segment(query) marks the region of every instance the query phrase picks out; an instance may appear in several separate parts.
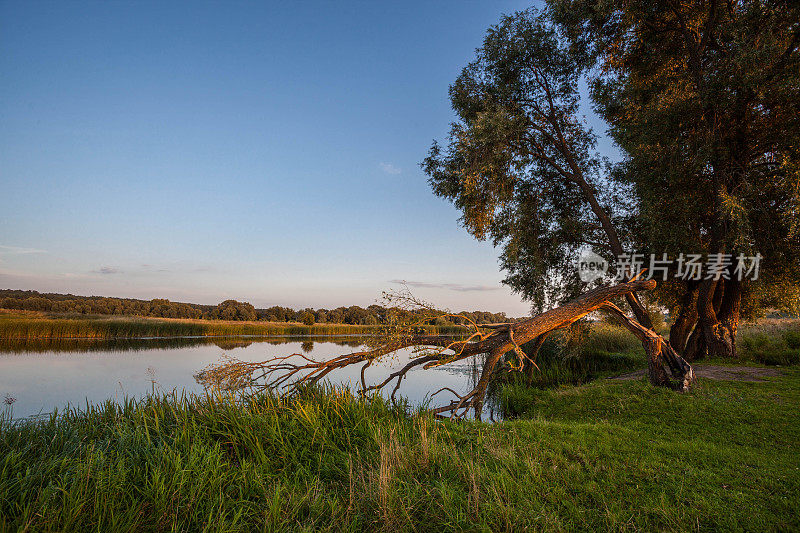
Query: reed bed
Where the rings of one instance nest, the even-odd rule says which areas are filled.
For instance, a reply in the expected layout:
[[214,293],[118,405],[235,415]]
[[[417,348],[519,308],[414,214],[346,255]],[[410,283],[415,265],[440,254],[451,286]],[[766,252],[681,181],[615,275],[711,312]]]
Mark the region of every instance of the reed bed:
[[[380,326],[367,325],[323,324],[307,325],[295,323],[241,322],[201,320],[163,319],[135,317],[74,316],[66,317],[41,314],[18,315],[7,313],[0,315],[0,339],[40,339],[57,338],[114,339],[154,337],[227,336],[259,336],[282,335],[296,336],[313,335],[368,335],[380,332]],[[455,334],[463,333],[464,329],[458,326],[425,326],[426,331],[433,333]]]

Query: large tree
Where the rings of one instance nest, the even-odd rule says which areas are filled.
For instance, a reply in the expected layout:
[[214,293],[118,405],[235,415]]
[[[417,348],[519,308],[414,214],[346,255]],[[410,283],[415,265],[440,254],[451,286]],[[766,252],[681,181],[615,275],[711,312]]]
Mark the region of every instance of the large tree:
[[[503,18],[499,24],[489,29],[475,60],[466,67],[450,89],[450,99],[459,120],[452,125],[446,148],[435,142],[423,164],[435,194],[449,199],[462,211],[462,223],[478,239],[491,238],[496,246],[502,246],[502,265],[507,274],[505,282],[541,309],[558,303],[586,289],[578,276],[576,261],[578,252],[588,246],[608,257],[625,254],[630,240],[619,228],[626,228],[624,195],[610,184],[603,159],[596,153],[596,137],[581,117],[579,84],[582,66],[545,16],[533,9]],[[650,318],[634,292],[625,296],[639,323],[652,328]]]
[[[681,253],[729,254],[734,260],[725,276],[669,283],[655,293],[675,316],[670,338],[671,345],[692,360],[707,354],[734,356],[737,327],[742,312],[752,315],[767,306],[797,309],[797,287],[800,282],[800,184],[798,171],[800,144],[800,5],[792,1],[725,1],[656,2],[641,0],[608,3],[595,0],[550,0],[550,13],[570,42],[572,55],[588,69],[595,107],[610,125],[610,132],[627,156],[617,175],[623,183],[633,187],[637,208],[637,248],[647,253]],[[739,280],[733,271],[738,255],[763,256],[758,281]]]
[[[489,31],[475,59],[449,89],[456,116],[446,148],[435,143],[423,165],[435,193],[451,200],[462,212],[462,223],[478,238],[490,237],[502,250],[507,283],[539,306],[558,301],[581,289],[573,262],[578,250],[587,246],[615,256],[635,252],[678,259],[679,254],[703,254],[707,264],[716,260],[728,263],[720,274],[664,283],[654,295],[674,316],[670,339],[672,346],[694,360],[706,354],[733,356],[739,317],[769,306],[796,306],[800,273],[798,154],[800,147],[799,8],[786,2],[601,2],[593,0],[551,0],[545,15],[531,10],[508,16]],[[595,137],[579,117],[580,79],[587,79],[594,108],[609,122],[611,134],[626,156],[610,173],[595,152]],[[736,269],[738,256],[762,257],[758,281],[740,280]],[[651,325],[639,301],[628,300],[640,323]],[[680,265],[673,261],[671,276]]]

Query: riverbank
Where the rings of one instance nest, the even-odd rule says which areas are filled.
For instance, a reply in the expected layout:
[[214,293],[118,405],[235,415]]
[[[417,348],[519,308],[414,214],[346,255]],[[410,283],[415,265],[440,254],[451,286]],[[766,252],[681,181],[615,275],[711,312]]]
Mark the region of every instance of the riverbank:
[[800,370],[792,367],[760,383],[700,380],[690,394],[680,394],[648,385],[645,380],[598,380],[588,385],[547,390],[511,388],[499,395],[520,418],[500,424],[437,421],[420,414],[410,416],[378,399],[360,403],[344,391],[313,391],[287,402],[263,395],[237,405],[223,398],[159,398],[117,407],[111,404],[41,422],[16,425],[0,422],[0,530],[262,530],[308,529],[331,530],[654,530],[792,530],[800,527],[800,516],[795,503],[800,493],[800,473],[795,462],[800,450]]
[[[154,337],[188,337],[197,336],[220,337],[226,336],[315,335],[368,335],[380,332],[381,326],[370,325],[324,324],[305,325],[300,323],[253,322],[189,319],[172,319],[126,316],[82,315],[61,315],[49,313],[0,310],[0,339],[116,339]],[[463,333],[464,329],[457,326],[426,326],[425,331],[431,333],[456,334]]]

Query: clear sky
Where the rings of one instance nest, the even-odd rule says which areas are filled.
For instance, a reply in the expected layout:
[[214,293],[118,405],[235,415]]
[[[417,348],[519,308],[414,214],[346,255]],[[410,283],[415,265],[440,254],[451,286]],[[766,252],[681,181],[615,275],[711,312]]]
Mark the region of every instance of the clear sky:
[[398,288],[397,280],[407,280],[417,295],[452,310],[480,309],[527,315],[529,306],[501,285],[496,249],[474,240],[457,222],[458,212],[447,202],[433,196],[418,165],[434,138],[443,139],[453,118],[446,91],[500,15],[525,8],[530,2],[190,2],[0,2],[0,287],[211,303],[234,297],[261,306],[324,307],[373,304],[383,290]]

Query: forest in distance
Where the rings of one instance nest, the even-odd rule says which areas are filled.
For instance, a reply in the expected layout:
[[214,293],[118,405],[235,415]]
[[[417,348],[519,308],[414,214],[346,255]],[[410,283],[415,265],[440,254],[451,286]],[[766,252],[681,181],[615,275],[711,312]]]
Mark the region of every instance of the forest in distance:
[[[276,306],[265,308],[256,308],[250,303],[227,299],[216,306],[176,302],[165,299],[142,300],[138,299],[91,296],[78,296],[70,294],[42,293],[31,290],[0,289],[0,309],[70,314],[96,315],[133,316],[157,318],[219,320],[232,321],[296,322],[309,326],[316,324],[340,324],[369,326],[386,323],[388,308],[380,305],[370,305],[366,309],[356,305],[331,309],[321,308],[317,309],[307,308],[296,310],[288,307]],[[436,326],[462,325],[469,320],[479,323],[502,323],[511,320],[505,313],[494,313],[483,311],[461,311],[457,316],[436,318]],[[394,312],[401,315],[419,313],[395,308]]]

